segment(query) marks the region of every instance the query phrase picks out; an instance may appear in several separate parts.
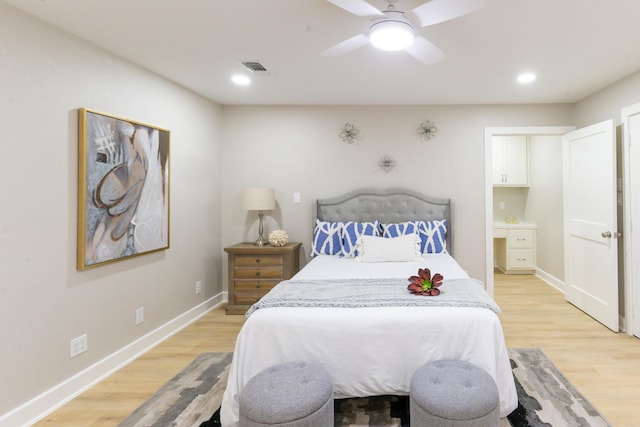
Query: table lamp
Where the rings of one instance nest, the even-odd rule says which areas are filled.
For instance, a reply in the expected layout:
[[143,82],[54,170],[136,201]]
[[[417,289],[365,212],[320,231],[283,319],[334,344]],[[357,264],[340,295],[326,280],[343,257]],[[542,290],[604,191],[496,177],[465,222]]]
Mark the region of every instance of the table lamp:
[[275,209],[275,193],[274,189],[264,188],[246,188],[244,192],[243,206],[245,210],[258,211],[259,219],[259,237],[253,244],[257,246],[263,246],[268,243],[263,234],[263,221],[264,211],[267,211]]

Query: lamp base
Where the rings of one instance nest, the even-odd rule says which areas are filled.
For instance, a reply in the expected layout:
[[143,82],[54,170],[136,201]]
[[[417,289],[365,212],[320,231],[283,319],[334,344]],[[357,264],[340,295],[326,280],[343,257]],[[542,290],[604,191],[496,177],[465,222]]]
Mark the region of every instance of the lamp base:
[[257,240],[254,243],[255,246],[264,246],[268,244],[268,240],[264,238],[263,233],[263,218],[264,214],[261,210],[259,213],[259,236]]
[[265,246],[269,244],[268,240],[266,240],[263,236],[259,236],[259,237],[254,243],[255,246]]

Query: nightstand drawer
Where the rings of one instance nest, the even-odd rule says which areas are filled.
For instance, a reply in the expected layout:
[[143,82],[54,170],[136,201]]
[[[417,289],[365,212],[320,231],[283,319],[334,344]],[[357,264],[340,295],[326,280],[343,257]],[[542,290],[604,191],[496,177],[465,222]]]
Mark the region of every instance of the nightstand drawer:
[[274,281],[235,281],[235,303],[241,305],[251,305],[257,302],[265,295],[276,285],[281,281],[276,280]]
[[236,255],[235,260],[235,267],[249,267],[272,266],[283,266],[283,257],[280,255]]
[[255,268],[249,269],[235,268],[235,279],[283,279],[283,272],[282,268]]
[[235,287],[236,293],[243,292],[254,292],[258,291],[266,293],[267,292],[280,282],[280,280],[235,280]]
[[260,300],[263,295],[255,291],[247,292],[243,292],[237,291],[234,296],[234,301],[236,305],[250,306]]

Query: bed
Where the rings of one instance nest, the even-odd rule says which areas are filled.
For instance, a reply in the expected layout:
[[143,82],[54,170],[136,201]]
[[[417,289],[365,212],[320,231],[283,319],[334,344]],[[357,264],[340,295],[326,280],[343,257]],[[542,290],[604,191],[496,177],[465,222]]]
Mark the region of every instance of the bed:
[[[379,190],[367,189],[352,192],[339,197],[316,201],[314,208],[314,236],[311,261],[290,280],[281,283],[251,309],[237,339],[221,410],[222,426],[236,426],[238,419],[238,395],[249,379],[268,366],[286,361],[303,359],[320,363],[329,371],[334,382],[334,396],[338,398],[383,395],[407,395],[412,374],[419,367],[432,360],[449,358],[469,361],[487,371],[495,380],[499,390],[501,418],[517,408],[517,396],[497,306],[484,290],[482,283],[470,278],[453,257],[451,210],[450,200],[425,196],[411,190],[399,189]],[[443,275],[442,293],[435,297],[411,295],[407,290],[408,278],[424,267]],[[339,224],[340,233],[327,233],[321,238],[322,228],[328,224]],[[346,228],[353,224],[363,227],[360,234],[350,235]],[[432,227],[426,238],[417,228],[424,223]],[[364,231],[370,222],[380,235],[370,236]],[[459,289],[464,295],[454,294],[454,289]],[[346,294],[345,300],[336,296]]]

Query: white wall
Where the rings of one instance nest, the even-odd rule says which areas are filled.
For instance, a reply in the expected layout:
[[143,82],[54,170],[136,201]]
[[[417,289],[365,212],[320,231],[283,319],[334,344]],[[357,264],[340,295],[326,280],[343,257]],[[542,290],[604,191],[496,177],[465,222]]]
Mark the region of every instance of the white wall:
[[[493,187],[493,217],[494,221],[505,221],[505,219],[515,217],[521,220],[530,220],[525,217],[525,212],[529,190],[529,187]],[[500,208],[500,203],[503,203],[504,209]]]
[[640,102],[640,72],[639,72],[617,82],[575,104],[574,111],[574,123],[577,128],[583,127],[609,119],[613,119],[615,124],[620,124],[621,120],[621,109],[634,104]]
[[[221,107],[153,74],[114,57],[0,2],[0,248],[0,415],[77,373],[221,292],[220,133]],[[77,110],[86,107],[162,127],[171,130],[171,249],[122,261],[81,272],[76,270]],[[70,339],[87,333],[89,351],[73,359],[68,356]],[[136,328],[134,313],[142,305],[145,309],[145,322]],[[195,280],[204,280],[204,293],[196,297],[194,287]]]
[[[455,256],[471,275],[485,280],[484,128],[494,126],[550,126],[571,124],[571,109],[570,105],[549,105],[519,106],[498,106],[224,106],[223,111],[223,145],[222,240],[223,246],[256,239],[256,216],[243,210],[241,204],[243,189],[248,186],[265,186],[275,188],[279,207],[266,219],[265,234],[279,226],[288,232],[291,240],[303,242],[306,259],[309,253],[312,230],[312,203],[314,199],[336,196],[359,187],[405,187],[438,197],[450,197],[453,201],[454,243]],[[338,134],[345,121],[357,125],[363,134],[360,145],[349,145],[339,139]],[[438,129],[437,136],[428,142],[420,142],[413,133],[417,125],[427,119],[433,121]],[[376,164],[384,154],[395,158],[396,168],[390,173],[383,173]],[[301,192],[302,204],[292,204],[293,192]]]
[[563,205],[562,176],[562,136],[534,135],[529,138],[530,172],[530,185],[526,205],[525,216],[528,220],[537,224],[537,268],[561,282],[564,282]]

